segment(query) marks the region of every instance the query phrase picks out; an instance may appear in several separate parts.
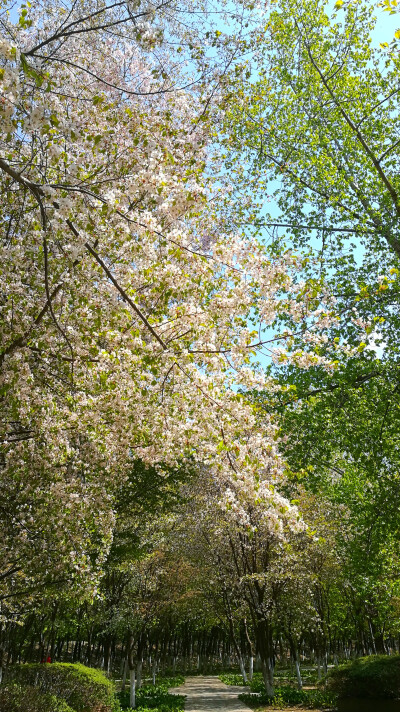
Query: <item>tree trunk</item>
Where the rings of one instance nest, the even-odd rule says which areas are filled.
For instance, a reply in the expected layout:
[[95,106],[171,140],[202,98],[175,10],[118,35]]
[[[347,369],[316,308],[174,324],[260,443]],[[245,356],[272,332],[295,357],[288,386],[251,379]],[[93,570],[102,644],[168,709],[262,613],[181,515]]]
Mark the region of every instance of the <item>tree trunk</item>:
[[111,655],[111,637],[107,635],[104,641],[103,654],[103,668],[106,672],[110,673]]
[[124,663],[123,673],[122,678],[121,690],[124,691],[125,691],[126,686],[127,674],[129,668],[128,659],[126,656]]
[[302,690],[303,686],[301,675],[299,655],[297,646],[294,640],[291,635],[287,635],[288,638],[290,649],[291,654],[294,662],[297,680],[298,688],[300,690]]
[[270,697],[274,697],[274,671],[273,666],[270,659],[266,661],[262,659],[262,673],[267,695]]
[[253,677],[254,667],[254,656],[252,655],[250,655],[249,662],[249,669],[248,680],[251,681],[252,681]]
[[296,656],[295,663],[296,674],[298,686],[299,691],[300,690],[302,690],[303,686],[302,680],[301,676],[300,665],[298,658]]
[[247,682],[247,677],[244,660],[242,656],[243,655],[239,655],[239,665],[240,669],[243,679],[244,684],[248,683]]
[[130,707],[135,710],[136,702],[136,671],[133,667],[130,671]]
[[264,618],[258,618],[255,632],[256,636],[256,643],[257,651],[261,659],[261,666],[263,678],[266,689],[267,695],[272,697],[274,694],[274,650],[271,626],[268,620]]
[[135,659],[134,649],[135,645],[133,636],[130,636],[128,643],[127,650],[127,654],[128,662],[130,673],[130,706],[133,710],[135,708],[136,700],[136,666],[137,658]]
[[137,683],[137,688],[140,688],[142,684],[142,674],[143,662],[141,658],[138,660],[137,667],[137,680],[136,685]]

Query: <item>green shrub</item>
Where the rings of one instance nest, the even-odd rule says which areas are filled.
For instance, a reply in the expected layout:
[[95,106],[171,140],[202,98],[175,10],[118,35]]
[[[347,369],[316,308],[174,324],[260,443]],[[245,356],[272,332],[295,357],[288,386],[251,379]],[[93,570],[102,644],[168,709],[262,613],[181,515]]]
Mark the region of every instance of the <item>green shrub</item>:
[[63,700],[59,699],[55,696],[44,692],[37,688],[29,686],[22,686],[14,684],[0,686],[0,712],[73,712],[72,708]]
[[369,698],[381,698],[392,699],[400,697],[400,656],[388,656],[381,655],[360,658],[337,667],[330,671],[327,678],[327,687],[342,697]]
[[115,696],[113,684],[101,671],[79,664],[53,663],[51,664],[32,664],[14,665],[7,669],[6,683],[9,681],[38,688],[43,692],[54,695],[64,700],[75,712],[119,712],[119,704]]
[[251,692],[256,693],[265,693],[265,686],[263,678],[261,674],[257,674],[259,675],[254,676],[251,682],[250,683],[250,688]]

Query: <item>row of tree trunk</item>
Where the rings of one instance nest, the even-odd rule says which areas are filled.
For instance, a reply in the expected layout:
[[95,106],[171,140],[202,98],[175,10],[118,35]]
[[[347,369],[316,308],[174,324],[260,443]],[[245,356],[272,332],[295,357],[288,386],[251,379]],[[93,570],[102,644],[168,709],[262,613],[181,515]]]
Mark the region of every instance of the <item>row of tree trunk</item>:
[[129,676],[131,707],[135,706],[136,689],[141,686],[144,677],[156,684],[157,674],[192,673],[206,673],[239,668],[244,681],[251,680],[254,670],[262,672],[268,694],[274,694],[274,668],[277,660],[284,665],[290,664],[297,677],[298,688],[302,687],[301,665],[305,662],[316,666],[320,677],[326,671],[328,664],[335,664],[354,657],[382,652],[387,654],[400,653],[400,640],[392,638],[383,639],[378,649],[376,639],[366,636],[354,641],[340,640],[328,641],[320,635],[311,636],[298,642],[290,635],[276,636],[266,621],[249,631],[245,620],[235,626],[231,620],[226,630],[218,626],[204,631],[193,631],[188,628],[177,631],[170,630],[148,636],[145,631],[135,635],[129,634],[123,642],[110,633],[105,634],[91,626],[86,628],[79,619],[74,631],[67,635],[62,635],[60,622],[55,615],[49,620],[29,617],[23,626],[10,623],[1,628],[0,669],[14,663],[39,661],[50,657],[52,661],[79,662],[95,667],[99,667],[121,680],[121,686],[125,689]]

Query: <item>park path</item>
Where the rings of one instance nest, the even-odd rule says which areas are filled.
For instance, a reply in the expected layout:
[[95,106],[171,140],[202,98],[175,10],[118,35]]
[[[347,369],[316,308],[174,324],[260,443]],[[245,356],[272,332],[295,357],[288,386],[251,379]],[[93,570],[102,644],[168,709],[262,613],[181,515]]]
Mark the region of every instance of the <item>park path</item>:
[[185,704],[185,712],[212,712],[217,709],[223,712],[249,712],[249,708],[238,699],[238,694],[245,691],[245,688],[233,686],[228,686],[221,682],[217,676],[199,676],[197,677],[187,677],[184,684],[179,687],[171,689],[170,692],[187,696]]

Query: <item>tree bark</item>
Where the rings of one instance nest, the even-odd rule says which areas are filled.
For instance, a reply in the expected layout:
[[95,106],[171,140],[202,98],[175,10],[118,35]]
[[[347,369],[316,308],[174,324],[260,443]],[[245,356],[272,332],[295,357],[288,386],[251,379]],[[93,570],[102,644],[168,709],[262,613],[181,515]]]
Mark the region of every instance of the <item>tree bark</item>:
[[136,702],[136,672],[135,668],[131,668],[130,671],[130,707],[135,710]]
[[252,682],[254,670],[254,656],[252,655],[250,655],[249,662],[249,667],[248,680]]
[[274,697],[274,672],[273,667],[270,659],[266,661],[262,658],[262,673],[267,695],[270,697]]

